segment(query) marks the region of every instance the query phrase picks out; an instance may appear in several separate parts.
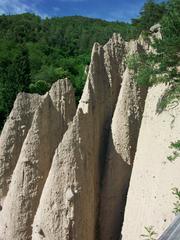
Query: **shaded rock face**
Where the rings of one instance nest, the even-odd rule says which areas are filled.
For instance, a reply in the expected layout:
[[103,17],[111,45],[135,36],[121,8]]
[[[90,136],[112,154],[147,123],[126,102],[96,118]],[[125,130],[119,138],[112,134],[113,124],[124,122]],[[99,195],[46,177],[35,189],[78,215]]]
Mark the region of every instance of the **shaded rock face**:
[[[108,144],[108,151],[106,157],[106,164],[104,172],[103,181],[101,192],[100,215],[99,217],[100,239],[106,240],[111,239],[119,239],[122,224],[127,192],[133,164],[141,121],[142,117],[147,90],[146,88],[138,87],[133,78],[134,72],[126,68],[126,69],[123,75],[123,80],[116,106],[112,120]],[[132,40],[128,43],[126,43],[126,51],[128,55],[139,53],[146,50],[146,44],[139,41]]]
[[0,234],[3,239],[11,240],[14,239],[31,239],[32,227],[33,219],[36,212],[43,187],[47,177],[55,150],[70,122],[75,112],[75,104],[74,93],[71,85],[67,79],[56,82],[48,93],[40,99],[41,101],[34,114],[31,126],[25,139],[15,168],[13,174],[9,190],[0,213]]
[[121,226],[123,219],[123,214],[126,201],[126,196],[128,188],[136,147],[143,111],[146,94],[146,89],[137,86],[133,79],[133,73],[127,68],[123,76],[123,81],[113,117],[111,127],[111,132],[109,137],[108,152],[106,158],[106,164],[101,195],[100,220],[100,239],[104,240],[113,239],[119,239]]
[[170,224],[174,218],[173,210],[176,199],[172,192],[172,188],[180,188],[180,177],[179,173],[180,165],[179,156],[173,163],[168,161],[167,157],[172,154],[173,150],[169,148],[171,142],[175,142],[180,139],[180,106],[178,102],[168,107],[170,108],[158,115],[157,108],[158,104],[162,96],[166,93],[167,86],[161,85],[150,88],[146,100],[142,123],[138,140],[137,151],[135,157],[134,165],[128,194],[122,233],[122,239],[125,240],[140,239],[140,234],[147,234],[145,227],[154,226],[154,231],[158,234],[154,237],[157,239]]

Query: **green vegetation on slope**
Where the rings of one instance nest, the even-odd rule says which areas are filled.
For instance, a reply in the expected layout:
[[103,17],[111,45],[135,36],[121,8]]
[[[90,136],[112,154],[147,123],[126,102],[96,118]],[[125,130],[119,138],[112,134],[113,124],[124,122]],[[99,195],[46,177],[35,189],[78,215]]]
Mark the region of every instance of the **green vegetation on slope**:
[[136,35],[136,29],[131,24],[116,22],[109,22],[97,19],[92,19],[78,16],[47,19],[44,20],[39,17],[32,14],[20,14],[22,15],[6,16],[4,15],[0,16],[0,104],[0,128],[2,127],[5,120],[11,109],[17,93],[20,91],[25,91],[43,94],[49,89],[53,82],[60,78],[68,77],[72,82],[75,88],[77,100],[80,98],[86,77],[84,72],[85,66],[89,64],[91,50],[95,41],[103,44],[112,36],[113,32],[119,32],[127,41]]
[[136,19],[132,19],[132,25],[136,27],[140,34],[143,31],[148,31],[150,27],[159,22],[165,13],[166,11],[166,5],[164,2],[160,3],[157,3],[153,0],[147,0],[144,5],[140,12],[139,17]]
[[[162,39],[154,39],[152,46],[156,51],[155,53],[143,53],[138,55],[136,54],[128,59],[128,63],[129,67],[135,71],[135,77],[137,81],[140,85],[152,86],[153,84],[157,84],[161,82],[169,84],[170,88],[166,92],[159,103],[158,110],[160,112],[167,107],[170,102],[174,101],[179,102],[180,98],[180,70],[177,68],[180,67],[180,4],[180,0],[171,0],[166,3],[163,7],[165,7],[163,16],[162,16],[160,21],[161,27]],[[145,34],[148,34],[147,30]]]

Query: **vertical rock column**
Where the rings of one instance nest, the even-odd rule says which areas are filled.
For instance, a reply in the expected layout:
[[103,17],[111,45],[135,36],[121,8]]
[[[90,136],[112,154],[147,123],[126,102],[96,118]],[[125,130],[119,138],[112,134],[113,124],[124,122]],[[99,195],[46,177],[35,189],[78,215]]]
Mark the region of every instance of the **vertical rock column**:
[[50,168],[55,149],[61,140],[64,133],[75,112],[75,103],[74,92],[70,83],[67,79],[57,81],[52,87],[49,93],[42,97],[42,101],[35,113],[34,116],[31,127],[24,142],[16,167],[13,174],[11,184],[0,215],[0,235],[7,240],[30,240],[32,232],[32,224],[39,202],[40,196]]
[[[104,157],[106,153],[107,139],[111,120],[121,83],[121,74],[122,70],[121,59],[117,58],[119,62],[113,57],[123,53],[124,43],[116,34],[111,41],[103,48],[98,44],[94,44],[88,76],[81,100],[78,107],[76,114],[71,125],[65,134],[55,154],[50,172],[43,191],[38,209],[33,225],[33,231],[32,240],[38,240],[42,239],[51,240],[49,239],[58,240],[96,240],[96,228],[99,199],[100,181],[101,169],[104,163]],[[113,60],[116,64],[109,65]]]
[[[119,239],[123,219],[123,215],[126,201],[126,196],[129,184],[136,147],[144,106],[147,90],[146,88],[138,87],[134,80],[134,73],[127,68],[123,75],[122,87],[121,88],[111,124],[111,131],[109,137],[108,151],[106,157],[106,162],[101,193],[100,214],[99,220],[100,238],[101,240]],[[131,41],[126,44],[126,56],[143,51],[144,46],[140,45],[137,41]]]
[[0,137],[0,204],[2,208],[3,202],[8,190],[11,179],[12,174],[17,162],[24,141],[31,126],[32,120],[35,112],[39,105],[41,101],[41,97],[36,94],[19,93],[15,102],[12,110],[5,124]]
[[100,210],[100,240],[118,240],[119,238],[123,217],[126,200],[126,196],[128,188],[136,147],[143,111],[147,89],[138,87],[133,78],[134,73],[127,68],[125,72],[124,72],[122,85],[111,124],[111,132],[109,138],[109,144],[107,153],[105,170],[102,188]]

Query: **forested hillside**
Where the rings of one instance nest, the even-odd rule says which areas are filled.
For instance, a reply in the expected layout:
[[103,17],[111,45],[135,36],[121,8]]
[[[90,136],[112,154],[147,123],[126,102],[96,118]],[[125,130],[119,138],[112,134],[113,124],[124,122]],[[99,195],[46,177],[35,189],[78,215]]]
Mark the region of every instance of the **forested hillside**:
[[129,24],[116,22],[109,22],[97,19],[92,19],[78,16],[47,19],[42,19],[38,16],[29,13],[25,14],[10,16],[0,16],[0,123],[2,125],[11,108],[16,95],[20,91],[26,91],[44,94],[57,79],[65,77],[70,78],[76,90],[77,101],[80,96],[84,84],[85,78],[84,74],[85,66],[89,64],[90,58],[90,54],[94,41],[103,44],[112,36],[113,32],[120,32],[124,38],[128,40],[135,35],[135,28]]
[[[138,18],[132,20],[132,24],[120,22],[109,22],[98,19],[93,19],[79,16],[69,17],[42,19],[38,16],[29,13],[18,15],[6,16],[4,15],[0,16],[0,128],[1,128],[12,107],[13,103],[18,92],[23,91],[44,94],[57,79],[67,77],[71,80],[76,91],[76,96],[77,102],[80,97],[85,81],[85,67],[89,64],[90,58],[90,54],[94,41],[103,44],[112,36],[113,32],[120,33],[125,40],[129,40],[133,38],[137,38],[141,31],[147,31],[149,27],[161,20],[165,13],[167,3],[157,3],[153,0],[149,0],[144,6],[140,13]],[[170,2],[177,1],[172,0]]]

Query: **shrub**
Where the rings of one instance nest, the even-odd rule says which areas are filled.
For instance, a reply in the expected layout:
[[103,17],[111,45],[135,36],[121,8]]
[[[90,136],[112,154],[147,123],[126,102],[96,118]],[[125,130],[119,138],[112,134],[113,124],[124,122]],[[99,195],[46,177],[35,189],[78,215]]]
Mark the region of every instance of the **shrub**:
[[50,88],[50,85],[46,82],[42,80],[40,80],[34,83],[30,84],[29,89],[31,93],[37,93],[41,95],[45,94]]
[[172,188],[172,193],[175,197],[176,198],[176,202],[173,203],[174,207],[173,209],[173,213],[176,215],[180,213],[180,193],[179,189],[175,187],[176,188]]

